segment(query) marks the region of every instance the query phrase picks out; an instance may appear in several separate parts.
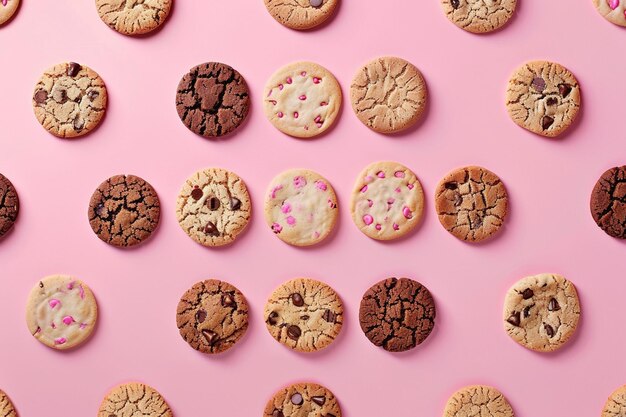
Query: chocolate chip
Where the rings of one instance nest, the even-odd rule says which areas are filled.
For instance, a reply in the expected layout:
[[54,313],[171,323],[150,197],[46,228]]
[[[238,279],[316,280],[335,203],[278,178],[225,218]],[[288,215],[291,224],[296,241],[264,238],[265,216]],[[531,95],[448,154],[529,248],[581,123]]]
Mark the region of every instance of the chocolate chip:
[[523,313],[524,318],[526,318],[530,316],[530,309],[535,305],[531,305],[524,308]]
[[197,311],[195,316],[198,323],[202,323],[206,320],[207,316],[207,312],[206,311],[201,309]]
[[269,314],[267,322],[271,325],[276,325],[278,322],[278,320],[277,320],[279,316],[278,313],[277,313],[273,311]]
[[331,323],[335,323],[336,321],[336,314],[333,312],[329,310],[327,310],[323,313],[322,317],[325,321]]
[[551,298],[551,299],[548,304],[548,310],[551,311],[556,311],[560,310],[560,306],[558,302],[555,298]]
[[520,314],[519,312],[513,312],[507,320],[507,322],[514,326],[519,327],[521,321]]
[[191,193],[192,198],[197,201],[201,198],[202,198],[203,194],[202,190],[199,187],[195,186]]
[[74,62],[70,62],[68,65],[67,71],[67,75],[71,77],[75,77],[80,71],[83,68],[79,64]]
[[545,90],[546,86],[546,82],[543,78],[539,77],[535,77],[532,81],[531,85],[535,90],[539,92],[543,92]]
[[557,104],[558,102],[558,100],[554,97],[550,97],[546,100],[546,104],[549,106],[552,106]]
[[308,315],[303,315],[299,317],[301,318],[300,319],[305,321],[310,319],[310,316]]
[[336,417],[336,416],[330,413],[329,413],[324,416],[322,417]]
[[92,90],[87,93],[87,97],[92,101],[93,101],[99,96],[99,92],[94,90]]
[[274,410],[273,414],[272,412],[272,417],[285,417],[282,411],[278,410]]
[[552,117],[548,116],[544,116],[542,119],[542,128],[545,130],[549,128],[554,122],[554,120]]
[[558,87],[560,95],[564,98],[565,98],[570,94],[572,90],[572,86],[571,86],[568,84],[559,84]]
[[47,100],[48,96],[48,93],[44,90],[40,90],[36,92],[34,98],[35,102],[39,104],[43,103]]
[[241,206],[241,202],[238,198],[232,197],[230,199],[230,210],[235,211],[235,210],[239,210]]
[[301,394],[297,393],[294,393],[291,398],[291,402],[295,405],[302,405],[304,401],[304,400]]
[[318,8],[322,6],[323,2],[323,0],[310,0],[310,5],[313,7]]
[[216,332],[209,330],[203,329],[202,332],[207,342],[210,346],[212,346],[218,341],[219,337]]
[[544,324],[544,328],[548,336],[548,337],[552,338],[555,334],[553,327],[547,324]]
[[294,325],[292,325],[287,328],[287,336],[291,339],[295,341],[297,341],[301,335],[301,330],[298,326]]
[[219,233],[214,223],[213,223],[209,221],[205,227],[205,233],[212,236],[217,236],[220,234]]
[[450,2],[452,6],[454,9],[458,9],[460,6],[460,0],[451,0]]
[[315,396],[311,398],[311,400],[312,402],[320,406],[322,406],[324,405],[326,400],[324,396]]
[[234,299],[233,295],[229,294],[224,294],[221,299],[221,302],[222,306],[227,307],[232,307],[236,305],[235,299]]
[[534,292],[531,289],[527,288],[522,292],[522,296],[524,300],[531,298],[534,296]]
[[449,182],[445,183],[445,188],[451,190],[453,190],[457,189],[458,186],[456,182]]
[[98,204],[94,210],[97,216],[102,216],[102,215],[104,211],[104,204],[102,203],[98,203]]
[[40,281],[39,283],[39,287],[42,288],[44,288],[44,286],[43,282]]
[[299,293],[295,293],[291,295],[292,302],[294,305],[298,307],[302,307],[304,305],[304,301],[302,297]]
[[219,199],[215,197],[210,197],[206,202],[207,205],[211,211],[215,211],[216,210],[220,207],[220,203]]

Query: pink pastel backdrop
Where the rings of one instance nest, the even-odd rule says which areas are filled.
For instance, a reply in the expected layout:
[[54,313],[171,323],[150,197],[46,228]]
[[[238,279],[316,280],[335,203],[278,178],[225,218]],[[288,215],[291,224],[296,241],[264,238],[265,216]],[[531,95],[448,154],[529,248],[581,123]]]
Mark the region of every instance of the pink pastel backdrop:
[[[167,25],[153,36],[135,40],[115,33],[100,22],[92,0],[24,0],[16,18],[0,30],[0,169],[19,189],[22,206],[17,228],[0,243],[0,314],[1,320],[0,387],[11,395],[21,416],[95,416],[102,397],[114,384],[136,379],[155,386],[167,399],[177,416],[260,416],[272,393],[286,383],[310,379],[330,387],[340,399],[345,417],[439,416],[450,393],[467,384],[491,384],[506,394],[518,416],[598,416],[607,395],[626,380],[624,308],[624,242],[610,238],[595,226],[588,209],[589,192],[603,170],[626,162],[623,125],[626,59],[623,52],[626,32],[600,18],[589,0],[569,1],[521,0],[516,18],[502,32],[481,36],[465,33],[446,20],[437,0],[344,0],[335,18],[319,30],[301,34],[284,28],[268,15],[261,0],[198,1],[178,0]],[[399,55],[421,68],[430,88],[431,104],[422,125],[394,138],[375,134],[358,122],[348,103],[332,132],[318,140],[302,141],[283,136],[265,120],[260,101],[265,80],[279,67],[296,60],[313,60],[334,71],[346,95],[353,75],[360,65],[379,55]],[[559,272],[573,281],[579,289],[584,316],[572,344],[556,354],[536,354],[515,344],[502,330],[501,307],[505,290],[520,277],[541,272]],[[378,243],[363,236],[352,223],[347,209],[355,175],[368,163],[383,159],[398,160],[416,171],[428,196],[424,221],[418,232],[397,243]],[[179,229],[174,213],[177,191],[188,174],[211,165],[235,170],[248,183],[255,206],[250,228],[233,247],[214,250],[198,246]],[[295,276],[309,276],[329,282],[344,298],[347,320],[340,338],[328,350],[310,355],[293,353],[271,339],[261,318],[265,299],[278,284]],[[263,219],[262,202],[266,186],[276,173],[295,166],[313,169],[330,179],[340,198],[341,217],[335,235],[319,248],[299,249],[285,245],[270,232]],[[529,59],[552,59],[573,70],[582,85],[584,107],[578,124],[559,140],[548,140],[526,132],[509,120],[503,103],[507,79],[512,70]],[[437,299],[437,328],[423,345],[405,354],[391,354],[368,343],[357,324],[360,297],[370,285],[388,276],[409,276],[427,285]],[[35,120],[30,103],[33,86],[44,69],[70,59],[91,66],[106,80],[110,98],[108,113],[100,129],[78,141],[59,140],[46,133]],[[505,230],[489,244],[469,245],[455,239],[438,224],[432,197],[436,183],[449,170],[467,164],[480,164],[499,174],[510,192],[511,209]],[[228,63],[240,71],[250,84],[253,106],[249,119],[236,135],[222,141],[209,141],[191,133],[179,122],[173,102],[178,79],[193,65],[212,60]],[[55,352],[34,340],[25,326],[24,309],[27,294],[39,278],[52,273],[73,274],[89,283],[98,298],[101,316],[95,335],[85,346],[70,352]],[[174,313],[180,295],[195,282],[211,276],[230,281],[247,294],[252,310],[250,331],[238,346],[222,356],[206,356],[191,349],[178,335]],[[138,249],[118,250],[103,243],[91,232],[86,215],[89,196],[102,180],[117,173],[134,173],[150,181],[162,199],[162,222],[153,239]]]

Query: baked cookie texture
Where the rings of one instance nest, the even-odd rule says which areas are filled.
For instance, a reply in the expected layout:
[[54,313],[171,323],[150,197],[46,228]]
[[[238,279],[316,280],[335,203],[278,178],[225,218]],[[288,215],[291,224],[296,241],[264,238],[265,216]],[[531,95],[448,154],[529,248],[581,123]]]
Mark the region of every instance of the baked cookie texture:
[[9,179],[0,174],[0,239],[8,233],[13,227],[19,214],[19,199],[17,191]]
[[473,33],[488,33],[499,29],[505,25],[512,17],[515,11],[517,4],[517,0],[441,0],[443,10],[449,20],[460,28]]
[[0,415],[3,417],[18,417],[17,412],[8,395],[4,391],[0,390]]
[[266,8],[270,14],[276,21],[289,28],[297,30],[305,30],[313,28],[322,24],[335,13],[340,0],[264,0]]
[[626,27],[626,0],[592,0],[599,13],[606,19],[610,22],[620,26]]
[[523,346],[534,351],[545,352],[554,351],[564,346],[576,331],[581,313],[580,305],[576,289],[572,283],[560,275],[545,273],[524,278],[513,285],[506,295],[504,305],[504,312],[503,316],[505,329],[511,338]]
[[107,393],[100,406],[97,417],[173,417],[173,414],[169,406],[161,394],[151,387],[142,383],[132,382],[117,386]]
[[107,103],[107,91],[103,79],[89,67],[72,62],[57,65],[45,71],[37,84],[33,94],[32,103],[35,115],[40,124],[50,133],[60,138],[73,138],[82,136],[92,131],[98,126],[105,114]]
[[264,314],[267,328],[274,339],[286,346],[301,352],[311,352],[323,349],[330,345],[338,336],[343,324],[343,304],[338,294],[328,285],[322,282],[307,278],[296,278],[283,284],[274,291],[267,301]]
[[172,7],[173,0],[95,0],[96,7],[101,20],[111,28],[122,34],[133,36],[146,34],[156,29],[162,25],[168,17]]
[[341,410],[338,402],[334,394],[328,389],[318,384],[307,382],[309,383],[299,383],[288,386],[279,391],[270,399],[265,408],[264,413],[264,417],[341,417]]
[[4,24],[10,20],[19,8],[20,0],[0,0],[0,25]]
[[626,239],[626,166],[612,168],[604,172],[594,187],[591,195],[590,204],[590,208],[592,216],[597,225],[610,236],[622,239]]
[[602,411],[601,417],[626,417],[626,385],[618,388],[610,395],[605,404]]
[[573,124],[577,117],[581,106],[581,93],[579,83],[575,77],[568,69],[557,63],[546,61],[531,61],[516,69],[509,81],[506,96],[506,106],[511,119],[520,126],[534,133],[547,137],[555,137],[563,133]]
[[514,417],[513,409],[504,396],[496,389],[492,387],[479,385],[465,387],[456,392],[449,398],[444,410],[444,417]]

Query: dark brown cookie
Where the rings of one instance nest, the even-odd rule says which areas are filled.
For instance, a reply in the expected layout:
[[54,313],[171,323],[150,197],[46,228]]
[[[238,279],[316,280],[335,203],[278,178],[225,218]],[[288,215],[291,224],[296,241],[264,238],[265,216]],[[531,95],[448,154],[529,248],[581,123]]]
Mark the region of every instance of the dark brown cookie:
[[229,283],[217,280],[208,280],[197,283],[183,295],[178,305],[176,320],[181,336],[191,347],[204,353],[214,354],[228,350],[240,340],[248,328],[248,305],[246,299],[240,291]]
[[0,174],[0,238],[2,238],[13,226],[19,214],[19,201],[17,192],[15,188],[8,178]]
[[239,72],[225,64],[214,62],[208,62],[194,67],[182,78],[178,86],[176,100],[177,112],[183,123],[193,132],[204,137],[219,137],[233,132],[245,119],[249,110],[249,90],[246,82]]
[[157,193],[151,185],[141,178],[133,175],[116,175],[103,182],[96,190],[91,198],[88,213],[89,222],[94,232],[102,241],[118,247],[128,247],[137,245],[148,239],[158,225],[160,217],[160,203]]
[[606,171],[597,182],[592,192],[590,202],[590,207],[593,218],[600,228],[601,228],[609,235],[617,238],[626,239],[626,166],[615,167]]
[[409,350],[422,343],[429,335],[434,328],[436,312],[434,300],[428,289],[416,281],[406,278],[389,278],[374,285],[365,293],[361,301],[359,315],[360,325],[367,338],[374,344],[392,352],[399,352]]

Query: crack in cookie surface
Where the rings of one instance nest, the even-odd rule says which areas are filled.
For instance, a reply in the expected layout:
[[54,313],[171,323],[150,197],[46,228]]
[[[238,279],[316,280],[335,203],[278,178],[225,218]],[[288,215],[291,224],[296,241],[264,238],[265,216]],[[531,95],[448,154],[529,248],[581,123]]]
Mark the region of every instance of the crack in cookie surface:
[[0,390],[0,416],[5,417],[18,417],[17,413],[13,404],[8,396],[4,391]]
[[607,170],[600,178],[595,185],[591,195],[590,206],[593,218],[597,225],[610,236],[622,239],[626,239],[626,166],[621,166]]
[[117,386],[110,391],[103,400],[98,411],[98,417],[173,417],[172,411],[161,394],[153,388],[147,385],[140,383],[134,382]]
[[289,28],[299,30],[304,30],[313,28],[325,22],[335,11],[340,0],[264,0],[266,8],[270,14],[276,21]]
[[601,417],[626,417],[626,385],[617,389],[610,395],[605,404],[602,412]]
[[494,31],[499,29],[509,21],[515,12],[517,0],[442,0],[442,6],[445,13],[449,20],[459,27],[467,31],[474,33],[485,33]]
[[487,386],[476,385],[465,387],[456,392],[449,398],[444,411],[444,417],[514,417],[513,409],[504,396],[497,389]]
[[19,214],[19,197],[15,188],[8,178],[0,174],[0,239],[10,231],[15,223]]
[[312,383],[298,383],[286,387],[277,392],[269,401],[266,406],[264,412],[264,417],[341,417],[341,410],[338,402],[334,394],[328,389],[318,384]]
[[167,18],[170,12],[173,0],[96,0],[96,4],[97,10],[102,21],[113,29],[125,35],[140,35],[148,33],[158,28]]

